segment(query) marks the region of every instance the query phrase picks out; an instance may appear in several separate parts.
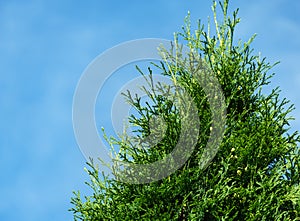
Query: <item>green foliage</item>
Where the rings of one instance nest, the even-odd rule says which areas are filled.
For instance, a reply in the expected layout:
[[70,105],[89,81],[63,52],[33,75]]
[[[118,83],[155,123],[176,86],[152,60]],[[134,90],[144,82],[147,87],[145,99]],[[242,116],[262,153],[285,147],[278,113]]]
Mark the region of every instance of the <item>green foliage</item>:
[[[235,45],[233,40],[234,30],[239,21],[237,9],[230,18],[227,14],[228,0],[219,4],[224,16],[220,25],[217,21],[216,10],[217,5],[214,1],[213,9],[216,32],[215,36],[211,36],[209,26],[206,32],[200,22],[196,31],[192,33],[189,16],[186,19],[182,32],[175,36],[176,41],[183,41],[194,52],[200,55],[200,60],[208,65],[217,77],[223,91],[227,108],[226,131],[218,153],[204,171],[199,167],[201,155],[210,134],[211,126],[211,115],[207,95],[191,75],[180,66],[180,62],[160,63],[159,67],[163,75],[169,76],[186,90],[196,104],[199,111],[200,126],[199,139],[193,154],[183,166],[170,176],[161,180],[145,184],[132,184],[124,183],[101,174],[93,163],[87,163],[91,167],[87,171],[92,180],[87,184],[93,189],[93,194],[82,199],[78,191],[72,199],[74,219],[87,221],[106,220],[217,220],[300,220],[300,205],[299,168],[300,164],[298,143],[300,139],[297,132],[289,133],[290,112],[294,109],[288,100],[279,98],[280,89],[276,88],[266,95],[262,91],[272,76],[267,73],[273,66],[254,54],[250,46],[255,37],[244,43],[240,41]],[[135,139],[144,141],[138,148],[126,134],[117,138],[108,138],[111,145],[119,147],[120,151],[116,154],[117,158],[123,161],[145,164],[162,158],[172,151],[178,141],[181,130],[179,112],[169,100],[154,90],[150,91],[145,89],[153,103],[143,104],[140,98],[132,96],[129,91],[126,98],[139,114],[130,116],[130,123],[138,128]],[[151,134],[151,126],[148,122],[154,120],[158,126],[160,119],[152,116],[163,116],[167,126],[162,129],[165,135],[159,143],[143,139]],[[163,92],[168,89],[161,85],[155,88]],[[149,68],[149,84],[151,85],[152,68]],[[149,149],[143,147],[143,143],[153,146]],[[146,74],[139,70],[146,78]]]

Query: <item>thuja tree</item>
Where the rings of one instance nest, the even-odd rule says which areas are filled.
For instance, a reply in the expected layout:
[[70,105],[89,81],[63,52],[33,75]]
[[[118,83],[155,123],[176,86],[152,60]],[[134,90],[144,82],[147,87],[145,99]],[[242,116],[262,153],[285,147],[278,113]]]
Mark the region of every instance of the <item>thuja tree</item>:
[[[82,198],[78,191],[72,199],[74,220],[300,220],[299,154],[298,143],[300,139],[297,132],[290,132],[290,112],[294,109],[287,99],[279,98],[280,89],[276,88],[267,93],[263,89],[268,85],[273,74],[269,74],[272,65],[255,54],[250,47],[254,37],[246,42],[234,41],[234,31],[239,21],[237,9],[232,16],[228,16],[228,0],[219,3],[223,18],[218,23],[217,14],[217,2],[213,4],[215,34],[211,34],[209,24],[207,31],[200,22],[196,30],[192,32],[189,17],[186,18],[182,32],[175,36],[175,42],[181,41],[195,54],[200,63],[207,65],[217,78],[223,93],[226,106],[226,122],[222,141],[215,156],[204,169],[201,165],[201,158],[212,129],[212,118],[207,95],[199,83],[184,66],[183,57],[179,56],[157,65],[162,74],[170,77],[189,93],[196,105],[200,126],[197,143],[191,156],[178,170],[163,179],[143,184],[126,183],[109,177],[100,171],[97,166],[90,162],[87,171],[91,178],[88,184],[92,189],[93,195]],[[169,99],[161,94],[145,89],[152,102],[143,103],[140,97],[136,97],[129,92],[125,96],[129,102],[136,110],[136,114],[131,115],[129,122],[136,127],[138,132],[135,138],[152,145],[147,149],[143,148],[125,134],[116,138],[107,138],[110,144],[118,147],[116,158],[123,161],[144,164],[150,163],[164,158],[176,146],[182,129],[181,125],[180,112]],[[145,139],[151,134],[151,121],[161,120],[152,116],[163,116],[166,125],[163,138],[157,143]],[[148,68],[149,74],[138,70],[151,81],[152,69]],[[167,90],[162,85],[156,86],[157,90]]]

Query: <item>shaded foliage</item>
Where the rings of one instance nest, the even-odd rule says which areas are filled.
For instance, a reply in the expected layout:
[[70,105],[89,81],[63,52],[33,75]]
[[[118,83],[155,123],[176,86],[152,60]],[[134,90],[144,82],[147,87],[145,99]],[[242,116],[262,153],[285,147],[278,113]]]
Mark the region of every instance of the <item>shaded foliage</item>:
[[[238,10],[234,11],[232,16],[227,16],[228,0],[219,3],[224,16],[221,23],[218,23],[216,13],[217,5],[215,1],[213,7],[216,34],[212,36],[200,22],[197,29],[192,33],[189,16],[185,19],[185,25],[180,33],[175,36],[175,41],[182,41],[193,51],[200,55],[200,59],[208,65],[217,77],[223,91],[227,108],[226,128],[224,137],[217,154],[205,170],[200,169],[199,162],[211,130],[211,115],[206,95],[192,75],[174,63],[155,65],[161,69],[162,74],[174,78],[193,98],[198,108],[201,127],[198,143],[191,157],[181,168],[167,178],[146,184],[127,184],[111,178],[101,173],[93,163],[87,163],[91,167],[87,171],[91,178],[90,186],[93,191],[93,195],[82,198],[78,191],[72,199],[74,220],[211,220],[299,220],[300,215],[299,160],[299,151],[298,147],[299,137],[297,132],[291,133],[289,122],[294,119],[289,114],[294,108],[287,99],[280,99],[278,87],[274,89],[268,94],[264,94],[263,89],[268,85],[273,74],[268,74],[272,66],[265,59],[253,54],[251,47],[252,38],[247,42],[234,44],[233,38],[235,27],[239,23]],[[151,149],[137,148],[135,144],[130,142],[126,135],[115,138],[108,138],[110,144],[121,148],[117,154],[120,160],[137,163],[148,163],[161,159],[169,153],[175,146],[181,131],[178,110],[165,96],[147,91],[153,103],[142,104],[141,98],[133,96],[129,92],[126,97],[132,106],[137,110],[138,114],[130,117],[130,123],[138,128],[137,138],[142,139],[151,134],[149,123],[154,116],[162,115],[167,125],[163,139]],[[150,79],[153,71],[149,68]],[[138,69],[143,75],[147,75]]]

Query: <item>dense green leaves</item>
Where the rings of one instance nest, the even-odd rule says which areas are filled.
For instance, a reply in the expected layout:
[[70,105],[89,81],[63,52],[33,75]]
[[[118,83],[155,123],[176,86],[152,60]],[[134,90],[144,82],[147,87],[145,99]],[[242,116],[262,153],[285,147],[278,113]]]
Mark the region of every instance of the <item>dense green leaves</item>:
[[[199,169],[200,158],[211,131],[211,113],[206,94],[191,74],[176,62],[156,64],[164,75],[170,76],[188,92],[197,106],[201,126],[198,142],[192,156],[181,168],[167,178],[147,184],[128,184],[112,179],[101,173],[94,164],[88,163],[91,169],[87,170],[92,180],[87,184],[93,189],[93,194],[82,199],[79,193],[75,193],[72,201],[75,220],[194,220],[300,220],[300,205],[299,168],[300,164],[298,143],[300,139],[297,132],[290,133],[289,123],[293,118],[289,115],[293,109],[288,100],[280,98],[278,87],[266,95],[263,90],[272,76],[268,71],[273,67],[265,60],[254,54],[250,46],[255,37],[244,43],[240,41],[235,45],[233,40],[234,30],[239,21],[236,10],[231,17],[227,15],[228,0],[219,4],[224,16],[221,25],[217,21],[216,9],[217,5],[214,1],[213,9],[216,32],[212,37],[208,26],[208,31],[204,31],[204,27],[200,22],[198,28],[193,34],[188,16],[182,31],[174,39],[188,45],[190,50],[199,54],[199,61],[207,64],[217,77],[223,91],[227,108],[226,131],[218,153],[205,170]],[[153,103],[144,103],[129,92],[125,96],[139,114],[130,116],[130,123],[138,128],[135,139],[125,135],[107,140],[121,150],[115,154],[120,160],[137,163],[148,163],[162,158],[172,151],[180,136],[181,126],[180,112],[170,100],[156,91],[172,90],[164,85],[155,85],[152,91],[146,90]],[[163,130],[165,135],[159,143],[143,139],[149,135],[160,137],[162,134],[151,134],[151,121]],[[138,69],[151,83],[152,69],[148,69],[150,76]],[[139,147],[131,139],[140,140]],[[163,115],[163,119],[152,117]]]

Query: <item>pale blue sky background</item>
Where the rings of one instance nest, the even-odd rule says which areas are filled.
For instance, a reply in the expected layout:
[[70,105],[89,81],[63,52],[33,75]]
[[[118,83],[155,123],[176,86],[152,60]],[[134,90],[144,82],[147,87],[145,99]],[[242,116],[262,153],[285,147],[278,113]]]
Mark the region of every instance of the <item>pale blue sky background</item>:
[[[0,4],[0,111],[1,120],[0,129],[0,220],[7,221],[45,221],[72,220],[72,214],[67,211],[71,206],[70,201],[73,190],[81,190],[84,194],[89,192],[84,183],[88,178],[83,170],[85,160],[76,144],[72,128],[72,98],[77,82],[86,66],[99,54],[113,46],[128,40],[153,37],[172,39],[173,32],[180,31],[186,11],[191,10],[192,20],[200,18],[206,23],[210,10],[211,1],[185,1],[163,0],[141,1],[110,1],[96,0],[82,1],[2,0]],[[272,62],[279,61],[283,62],[273,70],[277,73],[273,81],[273,86],[281,86],[282,94],[296,104],[296,111],[292,112],[297,119],[292,125],[295,130],[300,130],[300,97],[299,93],[300,79],[299,65],[300,61],[300,2],[293,0],[280,0],[266,1],[258,0],[248,1],[244,0],[236,1],[232,0],[231,8],[239,7],[242,20],[235,37],[247,39],[255,32],[259,34],[253,46]]]

